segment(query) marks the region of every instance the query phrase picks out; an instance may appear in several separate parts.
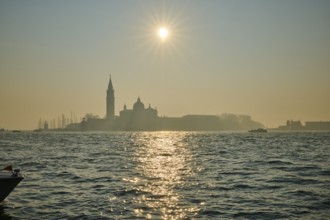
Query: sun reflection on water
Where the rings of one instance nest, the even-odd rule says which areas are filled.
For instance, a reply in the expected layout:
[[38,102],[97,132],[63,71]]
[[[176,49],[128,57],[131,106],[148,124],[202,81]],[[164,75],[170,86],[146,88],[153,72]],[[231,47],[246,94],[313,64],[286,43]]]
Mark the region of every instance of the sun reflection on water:
[[134,188],[142,193],[133,199],[136,206],[135,212],[136,216],[143,216],[147,218],[152,218],[152,214],[161,215],[163,219],[179,219],[187,217],[187,213],[198,213],[198,207],[190,207],[186,204],[181,204],[182,196],[180,193],[180,188],[185,182],[185,178],[194,175],[194,172],[190,165],[192,156],[187,145],[183,140],[187,134],[175,132],[156,132],[152,133],[136,133],[133,138],[134,139],[135,159],[137,163],[137,171],[141,174],[141,178],[130,180],[134,182]]

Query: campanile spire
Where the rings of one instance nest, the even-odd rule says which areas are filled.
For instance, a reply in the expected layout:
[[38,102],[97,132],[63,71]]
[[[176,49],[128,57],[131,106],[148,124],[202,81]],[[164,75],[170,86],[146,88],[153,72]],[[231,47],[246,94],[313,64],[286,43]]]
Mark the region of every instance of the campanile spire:
[[114,89],[112,84],[111,75],[110,76],[107,92],[106,103],[106,117],[109,121],[110,120],[114,119],[115,113],[114,115],[115,109],[115,104]]

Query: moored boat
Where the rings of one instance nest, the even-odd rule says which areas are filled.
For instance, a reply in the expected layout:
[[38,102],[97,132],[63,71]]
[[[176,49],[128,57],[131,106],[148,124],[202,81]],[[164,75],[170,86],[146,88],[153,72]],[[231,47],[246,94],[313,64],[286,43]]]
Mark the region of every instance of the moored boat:
[[20,182],[21,181],[24,179],[20,173],[20,170],[18,169],[13,170],[11,165],[8,166],[3,169],[5,170],[0,171],[0,202],[2,202],[14,189]]
[[267,130],[262,128],[258,128],[258,129],[249,130],[248,132],[257,132],[262,133],[267,132]]

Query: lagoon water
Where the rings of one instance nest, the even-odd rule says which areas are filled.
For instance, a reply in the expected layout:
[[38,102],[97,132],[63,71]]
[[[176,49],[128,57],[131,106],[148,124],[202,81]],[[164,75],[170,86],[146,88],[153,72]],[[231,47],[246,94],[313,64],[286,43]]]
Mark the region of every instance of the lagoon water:
[[0,132],[0,166],[11,164],[16,168],[20,168],[25,178],[0,206],[0,219],[184,219],[330,219],[330,133],[260,133],[164,132],[80,132],[72,133],[50,132],[24,132],[18,133]]

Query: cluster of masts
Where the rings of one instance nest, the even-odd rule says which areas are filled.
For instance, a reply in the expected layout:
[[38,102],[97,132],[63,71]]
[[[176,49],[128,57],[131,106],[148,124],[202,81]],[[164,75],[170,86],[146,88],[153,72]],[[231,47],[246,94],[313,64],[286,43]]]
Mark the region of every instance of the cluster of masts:
[[75,113],[71,112],[69,117],[64,114],[63,113],[56,118],[50,119],[52,120],[47,120],[40,118],[38,122],[38,129],[46,129],[44,130],[51,129],[62,129],[66,128],[66,126],[73,123],[77,123],[79,122],[78,118]]

